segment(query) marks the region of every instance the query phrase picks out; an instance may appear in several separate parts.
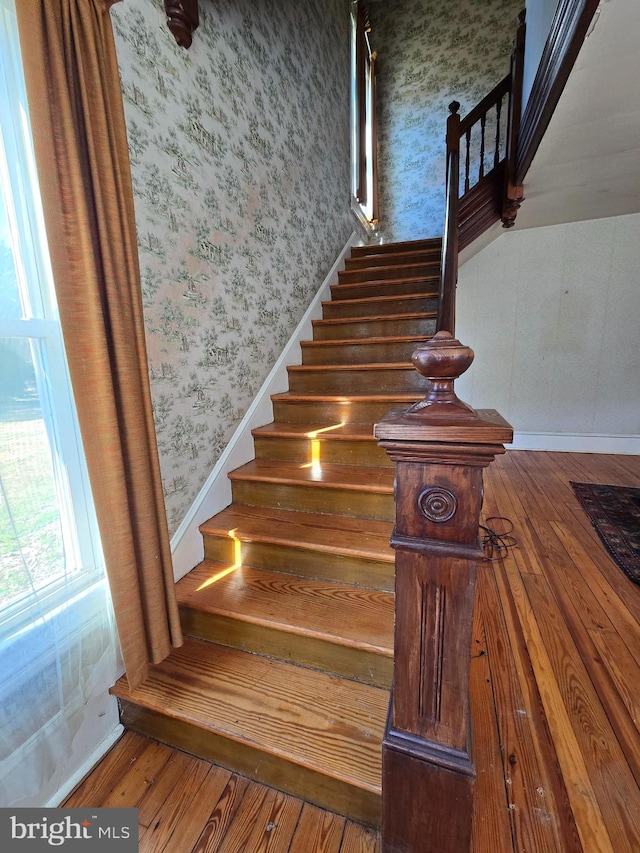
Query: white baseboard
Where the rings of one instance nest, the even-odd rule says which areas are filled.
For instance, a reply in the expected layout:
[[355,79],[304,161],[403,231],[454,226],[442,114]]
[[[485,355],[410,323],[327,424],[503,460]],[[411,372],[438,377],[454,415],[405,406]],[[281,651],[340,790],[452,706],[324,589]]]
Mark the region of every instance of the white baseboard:
[[515,432],[513,444],[507,445],[507,449],[598,453],[640,455],[640,436],[630,435],[571,434],[553,433]]
[[293,334],[221,455],[215,466],[171,540],[174,576],[177,581],[203,560],[204,553],[202,536],[199,531],[199,525],[231,504],[231,485],[227,474],[254,458],[254,451],[251,430],[274,420],[271,395],[288,390],[287,366],[301,363],[300,341],[312,338],[312,320],[322,318],[321,302],[330,299],[330,285],[338,283],[338,271],[344,268],[345,260],[352,246],[362,243],[361,237],[354,231],[349,238]]

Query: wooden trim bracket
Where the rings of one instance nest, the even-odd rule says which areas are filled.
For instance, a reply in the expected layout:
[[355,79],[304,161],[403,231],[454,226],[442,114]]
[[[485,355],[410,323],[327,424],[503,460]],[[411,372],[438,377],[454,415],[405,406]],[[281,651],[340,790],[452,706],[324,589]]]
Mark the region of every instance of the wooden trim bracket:
[[517,187],[522,184],[549,123],[587,33],[588,28],[601,0],[559,0],[542,56],[520,126],[517,163],[512,183]]
[[199,15],[198,0],[164,0],[164,4],[168,27],[180,47],[189,48],[192,43],[192,34],[199,25]]

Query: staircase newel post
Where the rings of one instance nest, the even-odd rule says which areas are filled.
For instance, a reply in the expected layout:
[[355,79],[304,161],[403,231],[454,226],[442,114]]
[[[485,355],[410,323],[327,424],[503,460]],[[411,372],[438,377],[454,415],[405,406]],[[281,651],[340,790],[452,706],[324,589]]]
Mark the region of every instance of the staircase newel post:
[[455,396],[454,380],[472,364],[473,352],[443,330],[413,354],[414,365],[430,383],[425,399],[405,411],[390,412],[375,428],[375,435],[396,465],[396,523],[391,543],[396,552],[395,586],[396,600],[394,684],[390,712],[383,744],[383,853],[462,853],[470,848],[474,776],[469,707],[470,652],[477,563],[484,558],[479,542],[479,522],[482,499],[482,471],[513,437],[511,427],[493,410],[474,410]]

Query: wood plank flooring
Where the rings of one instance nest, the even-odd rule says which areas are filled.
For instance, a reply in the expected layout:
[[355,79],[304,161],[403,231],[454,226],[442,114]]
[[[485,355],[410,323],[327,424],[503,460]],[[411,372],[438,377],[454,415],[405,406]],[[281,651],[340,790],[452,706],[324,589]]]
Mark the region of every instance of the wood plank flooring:
[[[504,559],[485,563],[479,570],[472,651],[471,688],[475,762],[477,773],[472,850],[476,853],[595,853],[640,851],[640,588],[629,581],[609,557],[569,487],[570,480],[640,486],[640,457],[512,451],[497,459],[485,476],[484,517],[508,516],[518,543]],[[381,850],[379,836],[357,824],[133,733],[127,733],[67,800],[66,806],[128,805],[140,808],[140,850],[149,853],[229,853],[233,851],[288,853],[368,853]]]

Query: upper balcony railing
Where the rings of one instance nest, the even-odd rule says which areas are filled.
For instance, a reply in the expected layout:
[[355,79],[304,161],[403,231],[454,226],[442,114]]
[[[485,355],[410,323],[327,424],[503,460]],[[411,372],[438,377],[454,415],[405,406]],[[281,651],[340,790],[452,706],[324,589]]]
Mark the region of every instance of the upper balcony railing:
[[522,13],[512,56],[510,72],[462,119],[459,114],[460,105],[456,100],[450,104],[446,135],[446,200],[442,255],[442,266],[437,330],[455,331],[455,291],[458,274],[458,253],[494,223],[502,219],[504,227],[511,227],[522,197],[522,189],[514,183],[521,104],[525,25]]

